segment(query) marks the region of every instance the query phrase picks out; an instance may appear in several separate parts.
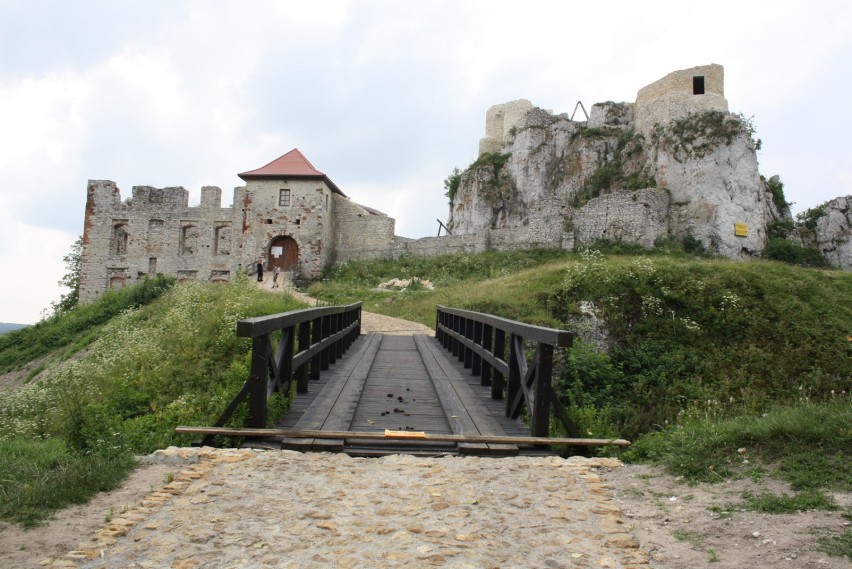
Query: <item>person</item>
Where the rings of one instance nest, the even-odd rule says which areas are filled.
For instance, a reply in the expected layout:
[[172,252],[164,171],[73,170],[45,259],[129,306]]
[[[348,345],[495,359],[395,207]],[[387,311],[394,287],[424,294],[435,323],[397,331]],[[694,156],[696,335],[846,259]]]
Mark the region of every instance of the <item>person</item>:
[[280,271],[280,267],[276,266],[275,266],[273,271],[273,275],[272,280],[273,283],[271,288],[277,288],[279,287],[278,283],[278,279]]
[[257,275],[257,282],[263,282],[263,268],[262,259],[258,258],[256,263]]

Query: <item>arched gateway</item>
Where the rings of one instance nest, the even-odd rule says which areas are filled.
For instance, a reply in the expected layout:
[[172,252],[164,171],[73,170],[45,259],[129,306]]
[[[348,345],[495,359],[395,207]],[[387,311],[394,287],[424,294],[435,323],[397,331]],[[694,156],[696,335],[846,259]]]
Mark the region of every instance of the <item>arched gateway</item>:
[[299,259],[299,247],[296,241],[290,236],[279,236],[272,240],[269,247],[268,256],[268,270],[273,270],[276,266],[282,270],[288,270],[298,263]]

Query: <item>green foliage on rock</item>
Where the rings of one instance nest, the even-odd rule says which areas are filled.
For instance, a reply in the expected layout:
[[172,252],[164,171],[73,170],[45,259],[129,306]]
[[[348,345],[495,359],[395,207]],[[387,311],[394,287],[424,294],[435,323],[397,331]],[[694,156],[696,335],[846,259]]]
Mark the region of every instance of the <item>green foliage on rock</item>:
[[[652,135],[652,141],[664,149],[672,153],[673,157],[679,162],[691,159],[702,158],[715,148],[721,145],[731,145],[735,138],[743,134],[752,139],[754,132],[754,127],[752,119],[716,110],[710,110],[699,114],[693,114],[677,120],[666,126],[657,125]],[[759,147],[759,140],[754,145]]]
[[[648,176],[642,168],[636,168],[637,164],[630,164],[630,159],[642,152],[643,136],[637,136],[631,131],[624,132],[618,131],[619,137],[613,158],[605,162],[588,178],[582,191],[576,195],[572,204],[575,207],[579,207],[591,199],[613,190],[635,190],[656,187],[656,179],[652,176]],[[580,131],[591,130],[596,129],[585,129]]]
[[458,191],[461,181],[461,172],[458,168],[454,168],[452,173],[444,180],[445,196],[448,197],[450,205],[452,206],[455,197]]

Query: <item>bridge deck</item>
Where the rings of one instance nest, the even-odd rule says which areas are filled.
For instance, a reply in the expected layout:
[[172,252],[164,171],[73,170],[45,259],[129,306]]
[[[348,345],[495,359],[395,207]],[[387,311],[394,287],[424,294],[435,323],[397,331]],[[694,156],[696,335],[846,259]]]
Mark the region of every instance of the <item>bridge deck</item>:
[[[317,381],[311,381],[307,394],[299,394],[290,410],[278,423],[278,427],[290,429],[311,429],[333,431],[382,432],[386,429],[405,431],[421,431],[431,434],[505,435],[529,436],[529,429],[520,421],[506,418],[503,412],[504,402],[490,399],[490,388],[479,386],[479,378],[473,376],[443,350],[434,338],[425,335],[405,336],[368,334],[358,338],[343,357]],[[415,454],[471,454],[492,455],[541,454],[540,450],[516,445],[439,443],[415,440],[385,441],[346,439],[282,439],[281,446],[288,449],[340,451],[355,455],[372,456],[399,452]]]

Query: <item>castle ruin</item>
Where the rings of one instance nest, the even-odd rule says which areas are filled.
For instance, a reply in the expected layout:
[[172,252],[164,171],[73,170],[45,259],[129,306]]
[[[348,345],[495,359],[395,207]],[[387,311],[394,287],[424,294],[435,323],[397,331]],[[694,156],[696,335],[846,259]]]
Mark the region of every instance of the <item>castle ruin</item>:
[[[375,209],[354,203],[323,173],[315,169],[297,148],[261,168],[238,174],[247,184],[234,190],[232,207],[221,207],[221,189],[210,186],[202,188],[200,206],[189,207],[186,189],[134,186],[131,199],[124,202],[114,181],[89,180],[84,229],[80,297],[86,303],[105,291],[151,275],[168,274],[180,280],[230,281],[238,271],[252,271],[259,257],[267,270],[277,267],[305,278],[316,277],[327,264],[362,259],[389,259],[450,253],[549,248],[573,249],[598,240],[622,241],[650,247],[662,240],[692,240],[714,253],[736,259],[756,256],[765,247],[770,223],[790,217],[785,203],[776,203],[766,180],[759,173],[751,126],[742,116],[728,113],[722,66],[713,64],[673,72],[639,90],[633,103],[599,103],[592,106],[587,121],[575,121],[566,114],[555,115],[523,99],[493,106],[487,111],[485,137],[479,143],[480,158],[461,174],[457,191],[450,196],[449,235],[411,239],[394,236],[394,220]],[[850,215],[844,209],[842,216],[825,217],[839,228],[821,249],[834,253],[843,267],[850,265]]]

